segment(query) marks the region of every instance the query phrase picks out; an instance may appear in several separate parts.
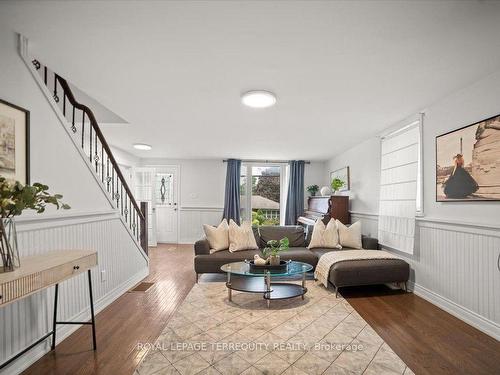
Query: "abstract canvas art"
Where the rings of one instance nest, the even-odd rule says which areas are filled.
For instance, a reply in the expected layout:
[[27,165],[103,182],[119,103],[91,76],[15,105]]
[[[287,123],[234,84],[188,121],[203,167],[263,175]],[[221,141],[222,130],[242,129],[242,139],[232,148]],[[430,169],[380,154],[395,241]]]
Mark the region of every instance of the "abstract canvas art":
[[453,201],[485,201],[500,200],[500,115],[498,115],[436,137],[436,201],[440,202]]
[[17,180],[23,183],[29,183],[29,111],[0,99],[0,175],[8,178]]

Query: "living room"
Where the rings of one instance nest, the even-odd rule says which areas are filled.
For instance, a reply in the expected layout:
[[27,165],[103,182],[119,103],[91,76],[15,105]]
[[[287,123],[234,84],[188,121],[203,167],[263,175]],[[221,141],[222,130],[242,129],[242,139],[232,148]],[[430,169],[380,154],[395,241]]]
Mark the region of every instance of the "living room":
[[53,374],[494,374],[500,372],[500,161],[500,2],[494,1],[207,1],[0,1],[0,182],[2,194],[0,300],[0,374]]

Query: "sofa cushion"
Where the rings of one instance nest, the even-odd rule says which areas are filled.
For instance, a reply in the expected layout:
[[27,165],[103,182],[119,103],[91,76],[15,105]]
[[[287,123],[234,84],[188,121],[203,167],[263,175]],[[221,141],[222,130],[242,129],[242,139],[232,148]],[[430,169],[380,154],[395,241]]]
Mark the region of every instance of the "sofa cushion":
[[263,248],[267,246],[267,242],[271,240],[276,240],[278,241],[285,237],[289,238],[289,247],[305,247],[305,242],[304,229],[300,226],[259,226],[260,240],[260,247]]
[[337,287],[347,286],[381,284],[393,282],[406,282],[409,278],[410,269],[408,263],[403,260],[397,259],[372,259],[370,260],[360,260],[340,262],[333,265],[330,270],[329,277],[329,281]]
[[227,250],[223,250],[211,254],[203,255],[197,255],[194,260],[195,272],[198,273],[215,273],[222,272],[220,269],[221,266],[227,263],[242,261],[247,260],[253,260],[255,254],[261,254],[259,250],[243,250],[231,253]]
[[318,256],[308,249],[304,247],[290,247],[289,249],[280,253],[280,258],[283,260],[290,260],[302,262],[310,264],[315,267],[318,261]]

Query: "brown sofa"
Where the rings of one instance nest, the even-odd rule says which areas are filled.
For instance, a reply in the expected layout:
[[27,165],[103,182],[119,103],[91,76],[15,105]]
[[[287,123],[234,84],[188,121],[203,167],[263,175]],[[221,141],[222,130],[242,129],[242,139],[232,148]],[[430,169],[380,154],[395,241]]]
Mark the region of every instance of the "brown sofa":
[[[341,250],[329,249],[307,249],[309,238],[305,238],[303,227],[299,226],[261,226],[254,228],[254,235],[259,249],[240,251],[232,253],[227,250],[220,251],[210,254],[210,247],[208,241],[204,239],[197,241],[194,246],[195,255],[194,262],[194,268],[198,279],[199,274],[208,273],[222,273],[220,267],[227,263],[253,259],[255,254],[259,254],[269,240],[279,240],[284,237],[288,237],[290,244],[290,249],[280,254],[282,259],[299,261],[311,264],[315,267],[319,259],[325,252],[347,250],[347,247]],[[379,284],[397,282],[407,283],[410,271],[408,263],[403,260],[393,260],[375,259],[373,260],[362,260],[341,262],[334,265],[330,270],[329,281],[337,288],[346,286]],[[364,249],[378,249],[378,239],[362,236],[362,244]]]

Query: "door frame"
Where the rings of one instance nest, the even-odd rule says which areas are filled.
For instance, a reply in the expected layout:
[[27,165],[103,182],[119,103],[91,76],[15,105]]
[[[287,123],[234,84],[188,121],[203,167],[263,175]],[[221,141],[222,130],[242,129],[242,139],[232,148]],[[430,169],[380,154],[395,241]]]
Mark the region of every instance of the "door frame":
[[[177,242],[175,243],[179,243],[180,237],[180,218],[181,204],[180,206],[181,199],[180,182],[181,170],[181,166],[178,164],[149,164],[142,167],[150,168],[154,169],[154,174],[156,178],[156,173],[158,173],[158,169],[167,168],[171,168],[175,170],[176,177],[174,180],[174,188],[176,192],[177,209],[176,213],[177,227],[177,234],[176,232]],[[155,189],[153,189],[153,199],[156,199],[155,193]],[[155,214],[156,216],[156,211]]]

